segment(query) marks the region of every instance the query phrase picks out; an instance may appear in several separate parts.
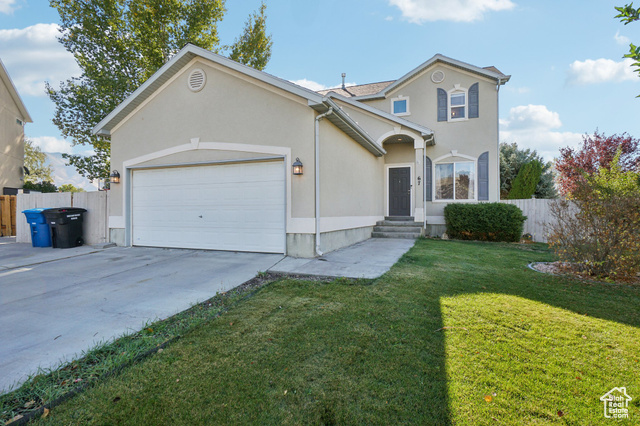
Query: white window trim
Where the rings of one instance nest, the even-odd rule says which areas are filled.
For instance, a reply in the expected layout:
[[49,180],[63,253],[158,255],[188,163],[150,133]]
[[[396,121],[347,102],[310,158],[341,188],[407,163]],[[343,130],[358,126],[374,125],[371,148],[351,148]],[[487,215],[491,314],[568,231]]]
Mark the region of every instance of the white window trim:
[[394,168],[402,168],[409,167],[410,169],[410,216],[414,216],[414,184],[413,186],[414,178],[414,163],[394,163],[385,165],[385,216],[389,216],[389,169]]
[[[390,100],[391,101],[391,105],[390,110],[393,115],[398,116],[407,116],[411,115],[410,110],[410,100],[408,96],[399,95],[399,96]],[[394,103],[397,101],[403,101],[401,100],[406,100],[406,112],[402,113],[394,113]]]
[[[431,178],[432,192],[432,202],[437,203],[478,203],[478,162],[476,157],[472,157],[467,155],[461,154],[454,150],[447,154],[437,158],[432,161],[432,174]],[[452,164],[463,162],[463,161],[442,161],[451,157],[455,157],[462,158],[469,161],[464,161],[465,162],[473,162],[475,170],[474,189],[474,199],[464,199],[460,200],[456,199],[436,199],[436,181],[435,177],[436,169],[437,164]],[[455,184],[455,164],[454,166],[454,186]],[[455,193],[455,185],[454,187],[454,195]]]
[[[469,102],[468,95],[468,89],[463,87],[459,84],[455,84],[454,87],[447,92],[447,101],[448,105],[447,114],[447,121],[451,122],[466,121],[468,120],[468,106]],[[451,95],[458,92],[462,92],[465,96],[465,102],[464,106],[465,116],[461,118],[454,118],[456,119],[451,118],[451,112],[452,108]],[[456,108],[461,106],[457,105]]]

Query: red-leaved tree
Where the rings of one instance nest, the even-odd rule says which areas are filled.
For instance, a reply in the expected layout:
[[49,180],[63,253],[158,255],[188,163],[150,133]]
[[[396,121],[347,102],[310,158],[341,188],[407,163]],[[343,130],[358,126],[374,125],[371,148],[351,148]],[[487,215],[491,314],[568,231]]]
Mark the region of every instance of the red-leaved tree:
[[569,147],[560,149],[560,157],[555,164],[558,175],[559,192],[563,195],[568,196],[577,189],[579,183],[585,183],[585,174],[592,176],[601,168],[609,169],[618,149],[621,149],[620,163],[621,171],[635,171],[640,170],[640,140],[632,137],[626,133],[619,135],[606,136],[596,130],[593,135],[584,135],[581,146],[577,149]]

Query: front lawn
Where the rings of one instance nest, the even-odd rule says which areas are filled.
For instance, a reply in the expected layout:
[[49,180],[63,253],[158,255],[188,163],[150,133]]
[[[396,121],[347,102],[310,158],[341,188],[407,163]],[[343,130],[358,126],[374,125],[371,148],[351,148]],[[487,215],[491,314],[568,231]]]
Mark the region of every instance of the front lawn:
[[554,260],[544,246],[428,240],[419,240],[391,271],[375,282],[340,280],[325,282],[284,279],[268,286],[217,319],[196,328],[160,352],[53,409],[42,423],[79,424],[454,424],[472,425],[492,424],[611,424],[612,420],[604,418],[600,397],[614,387],[625,387],[632,398],[628,424],[640,422],[640,288],[579,281],[537,273],[527,268],[529,262]]

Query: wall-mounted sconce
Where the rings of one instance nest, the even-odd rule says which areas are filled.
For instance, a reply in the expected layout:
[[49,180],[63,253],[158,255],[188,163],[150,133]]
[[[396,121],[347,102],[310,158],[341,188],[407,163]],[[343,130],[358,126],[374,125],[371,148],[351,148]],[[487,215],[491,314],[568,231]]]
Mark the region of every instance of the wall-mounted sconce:
[[293,175],[302,175],[303,173],[303,165],[298,157],[296,160],[292,165],[293,173]]
[[421,177],[419,176],[417,177],[418,187],[420,185],[421,181]]
[[110,175],[110,183],[119,184],[120,182],[120,175],[118,171],[116,170],[114,170]]

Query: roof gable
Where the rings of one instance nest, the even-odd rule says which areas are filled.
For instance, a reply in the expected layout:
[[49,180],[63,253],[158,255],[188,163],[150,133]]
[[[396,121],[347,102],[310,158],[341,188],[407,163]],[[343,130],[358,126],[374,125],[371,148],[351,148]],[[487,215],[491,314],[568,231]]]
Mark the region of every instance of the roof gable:
[[408,82],[423,72],[428,68],[437,63],[442,63],[474,73],[496,81],[496,83],[501,85],[506,83],[510,79],[511,75],[506,75],[501,72],[495,67],[488,67],[482,68],[438,54],[437,54],[395,81],[385,87],[377,93],[359,96],[355,96],[354,99],[361,100],[379,99],[384,98],[390,93]]
[[22,116],[22,121],[32,123],[32,119],[25,106],[2,61],[0,59],[0,77],[4,83],[11,96],[11,97],[19,111]]
[[315,92],[293,83],[247,66],[207,50],[188,43],[173,57],[99,123],[93,129],[94,134],[109,136],[112,129],[132,113],[166,83],[179,73],[195,58],[200,57],[241,73],[291,93],[309,101],[317,102],[322,100],[322,96]]

